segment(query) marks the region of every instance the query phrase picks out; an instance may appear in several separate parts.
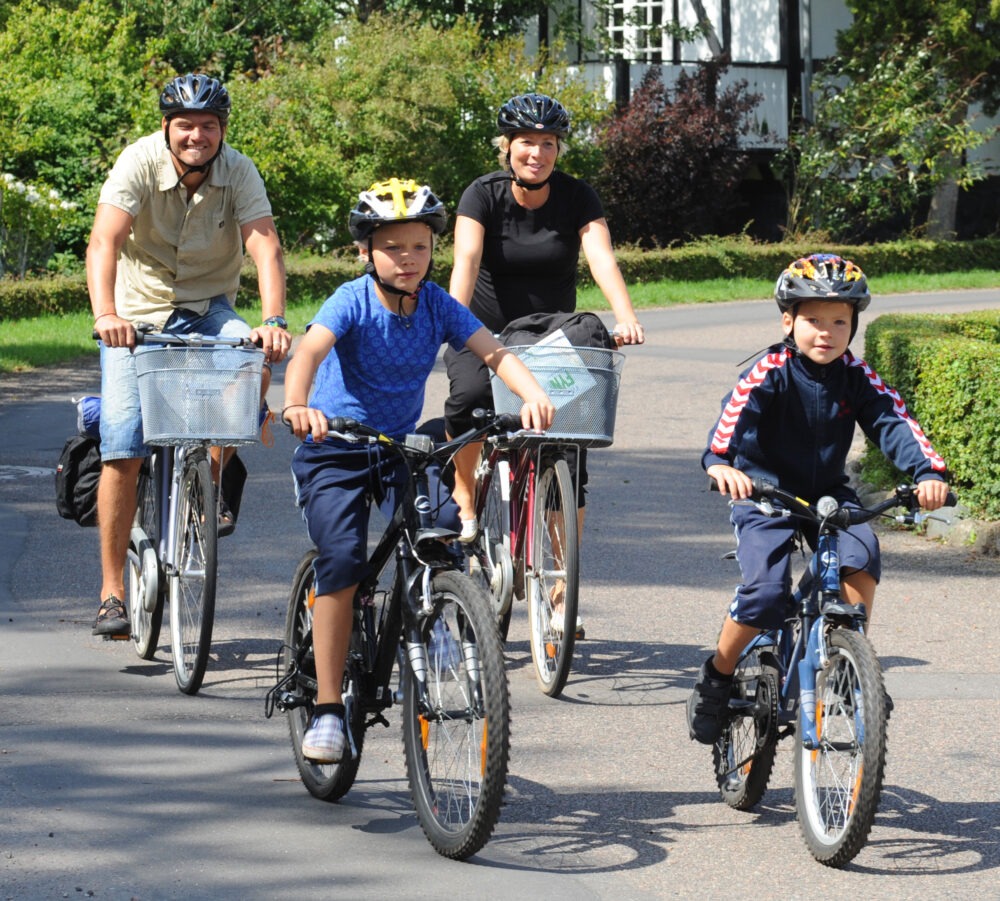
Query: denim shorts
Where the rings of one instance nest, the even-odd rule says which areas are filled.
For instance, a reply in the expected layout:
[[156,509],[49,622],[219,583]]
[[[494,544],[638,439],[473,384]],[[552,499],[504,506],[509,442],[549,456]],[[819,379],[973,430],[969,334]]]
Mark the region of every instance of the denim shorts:
[[[104,461],[140,458],[148,455],[151,451],[143,442],[142,421],[134,356],[128,348],[106,347],[102,343],[100,347],[102,373],[100,434],[101,438],[101,456]],[[234,338],[249,337],[251,328],[231,307],[224,296],[212,298],[208,311],[203,316],[184,309],[176,309],[162,331],[180,334],[199,333],[204,335]]]

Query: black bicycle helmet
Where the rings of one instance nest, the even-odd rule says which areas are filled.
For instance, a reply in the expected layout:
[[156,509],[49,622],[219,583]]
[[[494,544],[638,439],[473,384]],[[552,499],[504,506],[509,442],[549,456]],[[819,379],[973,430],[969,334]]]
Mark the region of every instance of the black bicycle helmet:
[[554,134],[561,138],[566,138],[570,131],[570,120],[568,112],[558,101],[546,95],[533,93],[514,96],[499,109],[497,120],[497,130],[502,135],[510,135],[517,132],[528,131]]
[[375,183],[366,191],[360,193],[358,203],[349,215],[349,231],[356,241],[366,241],[376,229],[382,225],[407,221],[427,223],[436,235],[443,234],[447,225],[447,213],[443,204],[426,184],[422,186],[412,179],[403,180],[393,177],[386,181]]
[[857,265],[834,254],[814,254],[792,262],[779,276],[775,289],[775,299],[782,312],[792,312],[795,306],[803,301],[814,300],[851,303],[856,314],[867,308],[871,298],[865,275]]
[[163,90],[159,99],[159,107],[163,116],[169,119],[184,112],[206,112],[215,114],[223,125],[227,122],[231,108],[230,97],[225,87],[217,80],[205,75],[187,74],[174,78]]

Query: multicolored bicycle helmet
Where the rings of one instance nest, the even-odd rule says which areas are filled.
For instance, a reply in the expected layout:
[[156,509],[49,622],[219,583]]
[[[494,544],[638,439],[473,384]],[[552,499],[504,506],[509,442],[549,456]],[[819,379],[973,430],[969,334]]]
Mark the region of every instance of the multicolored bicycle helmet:
[[871,297],[865,275],[857,265],[834,254],[813,254],[792,262],[779,276],[775,289],[775,299],[782,312],[791,312],[798,303],[810,300],[844,302],[853,305],[856,314],[868,307]]
[[556,100],[546,95],[533,93],[514,96],[499,109],[497,120],[497,130],[502,135],[510,135],[517,132],[529,131],[554,134],[561,138],[566,138],[570,131],[570,118],[566,109]]
[[393,177],[386,181],[375,183],[366,191],[360,193],[358,203],[349,215],[349,231],[356,241],[366,241],[376,229],[382,225],[406,221],[427,223],[436,235],[443,234],[447,225],[447,212],[443,204],[426,185],[419,185],[412,179],[403,180]]
[[226,88],[216,79],[205,75],[187,74],[174,78],[163,90],[159,99],[159,107],[162,115],[168,119],[185,112],[206,112],[215,114],[222,124],[226,124],[231,110],[231,100]]

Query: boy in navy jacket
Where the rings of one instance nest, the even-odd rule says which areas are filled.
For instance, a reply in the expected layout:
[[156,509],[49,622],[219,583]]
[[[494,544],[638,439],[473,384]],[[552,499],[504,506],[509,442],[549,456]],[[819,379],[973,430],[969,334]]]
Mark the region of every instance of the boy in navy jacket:
[[[829,254],[815,254],[792,263],[779,277],[775,292],[786,337],[743,372],[734,391],[723,400],[722,414],[711,431],[702,464],[721,492],[736,501],[750,497],[753,478],[763,478],[812,503],[827,494],[842,502],[859,503],[845,472],[856,423],[897,467],[914,479],[921,506],[931,511],[943,505],[947,495],[946,468],[895,390],[882,381],[866,363],[847,350],[858,326],[858,315],[871,301],[865,276],[854,263]],[[732,515],[742,579],[725,619],[715,654],[704,663],[687,707],[690,738],[713,745],[723,728],[735,665],[743,648],[759,631],[781,627],[789,585],[794,533],[800,524],[788,518],[768,518],[752,505],[733,504]],[[843,600],[852,604],[864,603],[870,616],[880,569],[879,543],[869,525],[860,525],[840,534]]]

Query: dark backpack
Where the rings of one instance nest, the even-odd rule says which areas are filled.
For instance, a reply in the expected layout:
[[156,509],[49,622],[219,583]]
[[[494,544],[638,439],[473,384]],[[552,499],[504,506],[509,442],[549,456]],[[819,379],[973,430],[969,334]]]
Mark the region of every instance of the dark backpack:
[[101,471],[100,441],[92,437],[78,434],[67,439],[59,458],[55,475],[56,508],[61,517],[75,521],[82,526],[95,526],[97,521],[97,494]]
[[552,332],[562,329],[572,346],[603,348],[616,350],[617,346],[604,324],[596,314],[588,312],[576,312],[572,313],[534,313],[511,321],[499,335],[500,342],[506,346],[533,345]]

